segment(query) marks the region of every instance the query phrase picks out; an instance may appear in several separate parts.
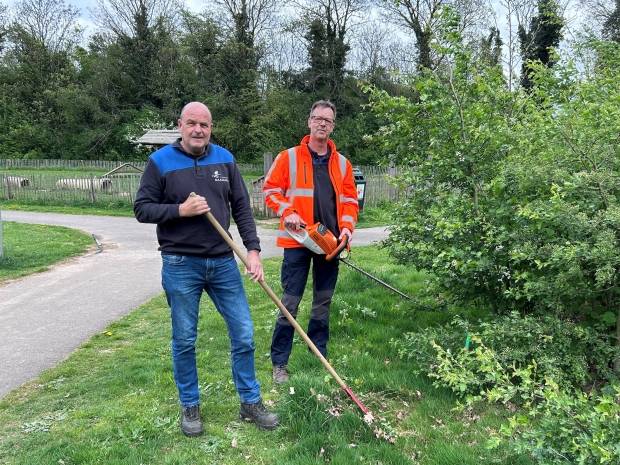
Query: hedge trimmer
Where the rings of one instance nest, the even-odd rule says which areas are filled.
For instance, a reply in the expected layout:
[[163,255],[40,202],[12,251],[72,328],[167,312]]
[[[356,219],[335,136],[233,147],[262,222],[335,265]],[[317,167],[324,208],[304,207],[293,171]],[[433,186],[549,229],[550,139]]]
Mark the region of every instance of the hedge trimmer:
[[343,263],[367,277],[408,300],[412,300],[412,298],[378,278],[363,270],[349,260],[349,246],[347,238],[339,243],[334,234],[321,223],[316,223],[309,226],[303,226],[298,230],[287,229],[287,233],[300,244],[317,254],[326,255],[326,260],[329,261],[336,257]]

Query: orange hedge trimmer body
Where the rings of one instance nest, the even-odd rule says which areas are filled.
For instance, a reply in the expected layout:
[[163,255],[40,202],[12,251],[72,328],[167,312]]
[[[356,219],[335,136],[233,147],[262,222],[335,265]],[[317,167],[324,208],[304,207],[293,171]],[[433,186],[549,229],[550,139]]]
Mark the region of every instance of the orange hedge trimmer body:
[[398,294],[405,299],[412,300],[409,296],[398,290],[376,277],[361,269],[352,263],[347,259],[348,255],[344,257],[339,256],[345,248],[349,250],[348,240],[347,238],[339,243],[334,234],[321,223],[317,223],[307,226],[303,226],[298,230],[287,229],[287,233],[294,239],[308,249],[317,254],[322,254],[326,255],[326,260],[331,260],[335,257],[339,257],[340,261],[383,286]]

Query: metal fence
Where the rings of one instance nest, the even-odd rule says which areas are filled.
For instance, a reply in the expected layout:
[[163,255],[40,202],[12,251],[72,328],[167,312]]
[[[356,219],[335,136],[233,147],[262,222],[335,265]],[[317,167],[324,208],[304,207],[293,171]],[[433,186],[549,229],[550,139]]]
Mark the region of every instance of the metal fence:
[[[118,162],[67,160],[0,160],[0,199],[33,204],[80,205],[92,205],[107,206],[111,205],[132,206],[140,181],[141,173],[115,173],[105,177],[92,174],[86,174],[88,169],[94,169],[111,171],[118,166]],[[398,190],[391,185],[390,178],[397,174],[397,170],[372,166],[359,166],[366,180],[364,206],[369,207],[396,200],[399,196]],[[265,205],[262,191],[263,177],[255,178],[264,169],[262,164],[240,164],[240,170],[252,181],[246,181],[254,214],[259,217],[270,217],[275,216]],[[85,171],[62,175],[46,173],[44,168],[60,170],[78,168]],[[32,170],[41,169],[40,173],[23,175],[11,173],[11,169],[25,169]],[[142,168],[144,164],[132,163],[135,167]]]

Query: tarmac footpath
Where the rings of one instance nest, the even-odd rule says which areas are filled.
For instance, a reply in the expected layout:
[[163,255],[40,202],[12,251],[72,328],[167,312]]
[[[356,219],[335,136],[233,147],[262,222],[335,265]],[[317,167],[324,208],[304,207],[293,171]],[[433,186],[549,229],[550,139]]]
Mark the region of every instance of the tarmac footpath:
[[[155,225],[139,223],[133,218],[12,211],[3,210],[2,216],[3,221],[64,226],[81,230],[96,237],[102,248],[101,252],[92,251],[54,266],[48,271],[38,273],[0,285],[0,398],[22,384],[36,377],[43,371],[54,366],[66,358],[85,341],[137,307],[161,293],[161,261],[157,246]],[[275,246],[276,230],[259,227],[258,232],[260,238],[263,258],[281,256],[281,250]],[[367,245],[384,239],[388,235],[384,227],[357,230],[352,245]],[[236,243],[242,244],[236,228],[232,226],[230,231]]]

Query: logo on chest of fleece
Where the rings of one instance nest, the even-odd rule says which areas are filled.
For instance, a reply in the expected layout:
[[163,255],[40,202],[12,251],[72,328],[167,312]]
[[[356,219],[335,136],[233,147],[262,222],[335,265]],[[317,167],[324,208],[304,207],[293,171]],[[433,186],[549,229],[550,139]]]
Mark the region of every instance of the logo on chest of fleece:
[[217,182],[229,182],[228,177],[221,174],[220,173],[218,170],[215,170],[212,175],[213,180]]

